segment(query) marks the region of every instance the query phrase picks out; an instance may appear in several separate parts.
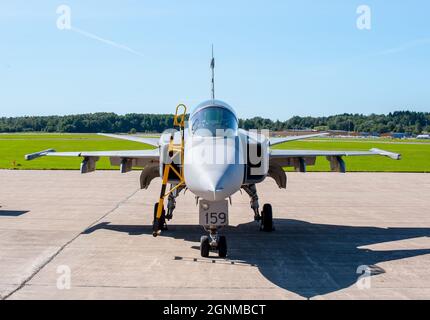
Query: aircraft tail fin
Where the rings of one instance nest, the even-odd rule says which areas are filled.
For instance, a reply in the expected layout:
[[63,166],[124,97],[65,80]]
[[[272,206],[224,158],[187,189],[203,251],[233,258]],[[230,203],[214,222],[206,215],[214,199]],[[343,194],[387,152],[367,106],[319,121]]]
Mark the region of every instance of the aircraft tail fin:
[[212,70],[212,75],[211,84],[212,86],[211,90],[212,96],[212,100],[216,99],[215,98],[215,85],[214,81],[215,81],[214,77],[215,61],[214,55],[213,44],[212,45],[212,57],[210,67]]

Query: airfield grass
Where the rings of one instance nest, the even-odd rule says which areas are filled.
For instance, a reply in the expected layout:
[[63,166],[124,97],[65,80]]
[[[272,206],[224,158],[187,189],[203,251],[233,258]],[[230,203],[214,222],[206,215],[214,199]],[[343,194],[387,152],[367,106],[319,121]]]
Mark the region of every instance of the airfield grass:
[[[151,149],[151,146],[134,142],[110,138],[93,134],[49,134],[31,133],[29,134],[0,134],[0,169],[79,169],[81,158],[63,157],[44,157],[29,161],[24,160],[24,155],[51,148],[57,151],[89,151],[112,150],[128,150]],[[351,157],[344,157],[348,171],[359,172],[430,172],[430,143],[415,141],[406,141],[400,140],[392,143],[388,140],[362,139],[326,139],[304,140],[285,143],[275,147],[281,149],[288,149],[305,150],[309,149],[322,150],[368,150],[372,148],[377,148],[402,154],[402,160],[396,161],[385,157],[375,156]],[[309,166],[307,171],[329,171],[329,162],[323,157],[318,157],[315,166]],[[97,169],[119,169],[110,165],[109,159],[102,158],[97,163]],[[286,170],[291,171],[292,167]]]
[[[53,149],[58,152],[67,151],[82,151],[123,150],[134,150],[154,148],[144,144],[123,140],[110,138],[94,134],[2,134],[0,137],[0,169],[79,169],[82,158],[78,157],[43,157],[30,161],[24,159],[23,155],[48,149]],[[108,158],[101,158],[97,163],[97,169],[117,169],[118,167],[111,166]]]
[[[376,148],[392,152],[401,154],[402,159],[397,161],[386,157],[378,156],[359,156],[343,157],[346,164],[347,171],[354,172],[430,172],[430,144],[426,143],[418,143],[398,142],[394,143],[380,142],[374,140],[344,141],[341,139],[333,139],[331,140],[296,141],[283,144],[275,147],[281,149],[287,149],[304,150],[310,149],[319,150],[343,150],[347,151],[351,150],[364,151]],[[315,166],[309,166],[307,171],[317,171],[321,172],[330,171],[330,166],[328,161],[323,157],[317,157]],[[288,167],[287,171],[293,170]]]

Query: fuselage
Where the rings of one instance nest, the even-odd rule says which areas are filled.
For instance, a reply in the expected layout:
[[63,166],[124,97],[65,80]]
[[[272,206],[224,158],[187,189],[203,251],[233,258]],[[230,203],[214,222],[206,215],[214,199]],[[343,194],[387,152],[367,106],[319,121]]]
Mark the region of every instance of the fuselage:
[[[238,119],[233,109],[227,104],[218,100],[208,100],[198,105],[190,115],[189,121],[184,133],[184,161],[183,165],[185,182],[188,189],[198,197],[210,201],[220,201],[229,197],[240,189],[242,185],[255,181],[259,182],[263,180],[267,174],[268,168],[268,143],[267,138],[241,130],[238,126]],[[250,172],[250,145],[258,145],[260,154],[256,154],[257,158],[254,162],[259,166],[260,171],[253,175]],[[175,138],[181,138],[176,133]],[[168,138],[163,138],[165,144]]]

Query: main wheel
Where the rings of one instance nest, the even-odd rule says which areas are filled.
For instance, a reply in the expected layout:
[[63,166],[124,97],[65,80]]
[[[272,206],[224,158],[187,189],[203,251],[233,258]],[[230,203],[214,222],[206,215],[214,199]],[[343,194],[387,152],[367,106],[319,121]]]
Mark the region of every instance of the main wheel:
[[219,257],[224,258],[227,256],[227,244],[226,237],[224,236],[220,236],[218,242],[218,251]]
[[165,219],[165,210],[163,207],[162,212],[162,213],[160,218],[158,222],[156,218],[159,203],[158,202],[154,204],[154,214],[153,227],[153,231],[155,232],[159,230],[165,231],[166,229],[167,231],[167,227]]
[[272,206],[269,204],[264,204],[262,214],[261,226],[261,230],[266,231],[264,232],[269,232],[273,231],[273,221]]
[[209,255],[210,248],[209,237],[207,236],[201,236],[200,241],[200,248],[201,256],[204,257],[208,257]]

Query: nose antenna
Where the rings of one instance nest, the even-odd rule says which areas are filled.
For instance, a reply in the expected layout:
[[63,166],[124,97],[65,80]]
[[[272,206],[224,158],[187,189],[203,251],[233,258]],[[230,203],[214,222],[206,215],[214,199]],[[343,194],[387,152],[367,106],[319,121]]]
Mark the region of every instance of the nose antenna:
[[212,57],[210,66],[212,70],[212,100],[216,99],[215,98],[215,91],[214,76],[215,60],[214,56],[213,43],[212,45]]

